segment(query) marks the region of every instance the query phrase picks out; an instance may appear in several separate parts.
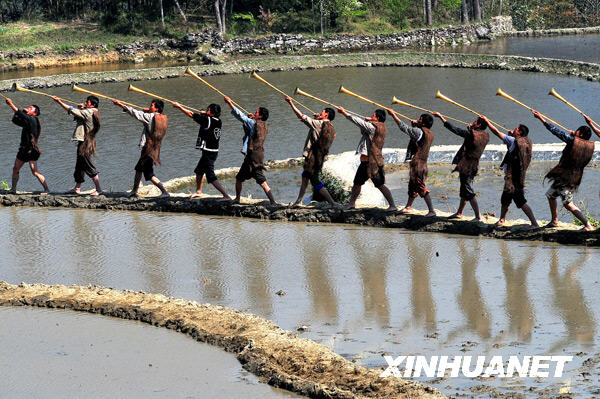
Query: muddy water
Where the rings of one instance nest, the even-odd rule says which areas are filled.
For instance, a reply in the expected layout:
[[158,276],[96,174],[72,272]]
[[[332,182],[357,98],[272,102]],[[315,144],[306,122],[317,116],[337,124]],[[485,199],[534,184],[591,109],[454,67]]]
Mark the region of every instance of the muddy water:
[[600,34],[589,34],[587,35],[571,35],[530,38],[524,37],[514,37],[500,38],[487,42],[479,42],[468,46],[446,47],[437,48],[436,51],[443,52],[455,52],[477,54],[500,54],[563,59],[574,60],[597,63],[600,63]]
[[[293,330],[304,325],[309,331],[300,334],[329,346],[347,358],[371,367],[382,367],[385,362],[381,355],[574,355],[563,379],[495,379],[483,381],[460,378],[430,381],[446,393],[473,394],[480,391],[505,394],[516,391],[533,397],[547,389],[551,398],[558,389],[570,389],[580,397],[589,397],[600,386],[597,366],[600,355],[598,326],[600,298],[597,265],[599,249],[520,243],[351,227],[257,222],[183,215],[36,209],[0,209],[0,225],[6,226],[0,240],[4,252],[0,264],[0,279],[15,283],[20,281],[71,284],[93,284],[153,292],[234,307],[272,319],[283,328]],[[275,295],[278,290],[286,291],[284,296]]]
[[[567,126],[579,126],[582,122],[578,115],[546,93],[551,86],[593,115],[595,109],[590,106],[598,97],[598,83],[544,74],[517,72],[423,68],[347,68],[273,73],[264,73],[264,77],[290,93],[298,86],[305,90],[343,104],[362,114],[372,114],[373,107],[354,98],[336,93],[341,83],[349,89],[387,104],[394,95],[410,102],[428,107],[433,107],[467,121],[474,119],[472,115],[434,97],[437,90],[482,112],[510,127],[524,121],[531,127],[531,136],[536,143],[557,142],[556,138],[549,133],[523,109],[494,95],[498,86],[527,103],[533,104]],[[216,76],[208,79],[251,110],[262,104],[271,110],[270,133],[266,148],[266,157],[271,160],[300,156],[307,129],[300,123],[280,96],[257,81],[243,75]],[[118,191],[127,189],[131,185],[133,167],[139,155],[137,144],[141,130],[140,123],[123,114],[114,105],[101,101],[103,127],[98,139],[98,157],[96,163],[106,188]],[[13,96],[18,104],[37,103],[42,107],[43,132],[40,144],[43,152],[38,166],[48,178],[51,188],[62,191],[71,185],[75,156],[75,147],[69,140],[73,127],[73,121],[51,100],[18,92]],[[165,179],[191,174],[200,155],[194,148],[197,125],[178,111],[168,107],[169,127],[161,156],[164,164],[156,170],[160,179]],[[138,83],[140,87],[200,108],[213,101],[222,102],[214,93],[190,78],[184,78]],[[242,136],[240,124],[228,112],[224,112],[224,125],[217,167],[236,166],[243,160],[239,151]],[[10,121],[11,113],[4,105],[0,110],[0,131],[4,138],[0,153],[0,178],[9,180],[19,140],[18,130]],[[353,150],[359,139],[358,129],[344,118],[335,120],[338,134],[331,153]],[[149,97],[127,92],[127,83],[97,84],[90,88],[143,105],[148,103]],[[437,145],[459,144],[459,139],[437,123],[434,127]],[[389,147],[406,147],[407,138],[388,122],[389,135],[385,144]],[[21,189],[37,189],[38,184],[28,171],[23,170]],[[78,100],[83,97],[65,87],[52,90],[56,94]],[[306,99],[309,106],[319,111],[319,104]],[[403,109],[410,117],[417,117],[419,113]]]
[[2,354],[0,388],[3,397],[19,398],[34,397],[57,398],[86,396],[98,398],[121,397],[147,397],[152,398],[175,397],[198,398],[206,397],[225,398],[246,396],[251,397],[283,398],[296,397],[287,392],[259,383],[256,377],[244,371],[235,357],[211,346],[198,343],[178,333],[149,326],[145,324],[99,316],[65,311],[24,308],[0,308],[0,350]]

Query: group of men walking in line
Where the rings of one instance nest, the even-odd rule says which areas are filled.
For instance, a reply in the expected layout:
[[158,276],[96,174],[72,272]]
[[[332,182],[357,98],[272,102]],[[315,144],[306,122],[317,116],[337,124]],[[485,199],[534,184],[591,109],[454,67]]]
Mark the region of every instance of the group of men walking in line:
[[[400,131],[410,137],[405,156],[409,166],[408,201],[400,213],[411,213],[416,197],[422,197],[428,208],[427,216],[436,216],[429,190],[426,185],[428,155],[435,136],[432,130],[434,117],[439,119],[447,130],[463,138],[463,143],[452,161],[459,176],[460,188],[458,209],[450,218],[461,219],[467,202],[472,206],[476,221],[482,219],[473,184],[478,172],[480,159],[489,141],[488,129],[507,146],[507,152],[501,165],[505,172],[505,182],[501,198],[501,211],[497,227],[504,225],[509,207],[512,202],[526,214],[533,227],[539,227],[533,212],[525,197],[526,173],[532,158],[532,143],[527,126],[521,124],[506,134],[501,133],[483,114],[465,129],[453,125],[437,112],[423,114],[409,125],[401,121],[391,109],[376,109],[371,117],[364,118],[352,115],[341,106],[336,110],[360,129],[361,137],[356,151],[360,158],[360,164],[355,175],[347,209],[354,208],[362,187],[369,178],[388,202],[390,212],[397,209],[389,189],[385,184],[383,148],[386,136],[386,113],[392,116]],[[194,171],[196,175],[196,190],[190,198],[201,197],[204,178],[221,193],[223,201],[240,202],[243,182],[252,178],[263,189],[271,204],[277,204],[265,177],[264,144],[268,134],[269,109],[260,106],[255,113],[245,114],[226,96],[223,100],[231,109],[232,115],[241,122],[244,132],[242,150],[245,157],[236,177],[235,198],[231,198],[215,174],[215,164],[218,154],[222,127],[220,105],[212,103],[203,112],[193,112],[176,102],[172,105],[199,124],[199,132],[195,147],[203,152]],[[536,110],[532,114],[553,134],[566,144],[558,164],[545,175],[552,185],[546,193],[551,213],[551,221],[546,227],[558,227],[557,198],[584,225],[583,230],[594,230],[584,215],[574,204],[573,197],[580,184],[584,169],[591,160],[594,152],[594,143],[590,140],[592,131],[600,136],[600,130],[586,117],[587,126],[581,126],[575,131],[566,131],[549,122]],[[303,151],[304,163],[299,194],[293,206],[301,203],[309,183],[328,203],[335,205],[334,200],[320,178],[322,168],[336,134],[333,124],[337,111],[332,108],[324,108],[320,114],[309,116],[299,111],[290,97],[285,97],[293,112],[309,129]],[[154,173],[154,166],[160,164],[160,148],[168,126],[163,100],[153,99],[147,109],[139,110],[115,100],[114,104],[143,124],[143,130],[140,140],[141,154],[136,166],[133,187],[130,196],[137,196],[142,176],[159,188],[163,197],[170,195]],[[76,125],[71,140],[77,143],[74,175],[75,185],[69,192],[79,194],[86,174],[94,181],[95,189],[90,195],[102,194],[99,176],[93,162],[96,146],[96,135],[100,129],[99,98],[89,95],[83,104],[73,108],[54,96],[55,101],[73,117]],[[45,177],[38,171],[37,162],[41,153],[37,143],[42,129],[39,121],[40,109],[35,104],[20,110],[7,98],[7,103],[14,112],[12,122],[22,128],[20,145],[14,164],[11,190],[16,193],[20,168],[28,162],[32,172],[42,185],[45,193],[49,192]]]

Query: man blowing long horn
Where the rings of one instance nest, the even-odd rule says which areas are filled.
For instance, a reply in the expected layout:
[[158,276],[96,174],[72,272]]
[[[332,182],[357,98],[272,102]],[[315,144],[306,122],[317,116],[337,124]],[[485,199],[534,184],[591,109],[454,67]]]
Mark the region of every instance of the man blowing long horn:
[[445,127],[453,133],[459,136],[463,137],[464,141],[451,163],[456,165],[454,171],[459,172],[460,186],[460,202],[456,213],[450,216],[451,219],[461,219],[462,215],[467,202],[471,203],[477,222],[482,220],[475,192],[472,186],[474,179],[478,172],[479,161],[489,140],[489,135],[485,130],[488,126],[487,122],[481,118],[477,119],[465,129],[460,128],[453,125],[437,112],[432,114],[441,120]]
[[160,154],[161,144],[166,132],[168,125],[167,116],[163,114],[164,102],[158,99],[153,99],[149,107],[141,111],[125,105],[117,100],[113,100],[114,104],[121,107],[123,111],[128,113],[143,124],[144,128],[140,140],[139,146],[142,148],[140,158],[135,167],[134,185],[130,194],[131,197],[137,197],[140,183],[143,174],[146,181],[150,181],[161,190],[161,197],[169,197],[169,194],[159,179],[155,176],[153,167],[160,164]]
[[551,181],[552,185],[546,193],[549,203],[552,220],[545,227],[551,228],[558,227],[558,223],[557,198],[560,196],[564,206],[568,210],[584,225],[583,230],[589,231],[594,230],[583,213],[573,202],[573,196],[580,184],[585,166],[591,161],[594,150],[594,142],[590,141],[591,135],[591,129],[587,126],[581,126],[575,131],[568,132],[549,122],[538,111],[532,110],[534,117],[541,121],[548,130],[566,144],[558,164],[547,173],[545,178]]
[[296,116],[304,122],[310,129],[305,142],[303,154],[304,158],[304,169],[302,173],[302,181],[298,197],[293,205],[295,206],[301,203],[306,191],[309,180],[315,191],[319,192],[332,206],[335,202],[319,177],[321,171],[330,147],[336,135],[332,122],[335,117],[335,111],[331,108],[325,108],[313,118],[301,113],[294,104],[292,98],[288,96],[286,100],[290,105]]
[[430,193],[425,184],[428,171],[427,163],[431,145],[434,139],[434,135],[431,130],[434,120],[430,113],[422,114],[418,120],[411,120],[411,126],[406,125],[391,109],[387,109],[388,113],[392,116],[401,131],[410,137],[410,141],[407,149],[405,162],[410,161],[408,192],[408,198],[406,206],[399,213],[409,213],[412,209],[412,205],[416,197],[419,196],[423,198],[428,208],[428,212],[426,216],[435,216],[436,214],[432,204]]
[[507,151],[501,165],[505,172],[505,183],[501,198],[501,214],[496,226],[501,228],[506,220],[506,216],[510,205],[513,200],[517,208],[522,209],[529,219],[532,227],[539,227],[532,210],[527,203],[525,196],[525,188],[526,172],[530,164],[532,156],[532,142],[528,135],[529,131],[528,127],[522,124],[518,125],[515,129],[508,132],[508,135],[499,132],[497,128],[491,124],[487,117],[481,116],[488,124],[490,131],[500,139],[507,147]]

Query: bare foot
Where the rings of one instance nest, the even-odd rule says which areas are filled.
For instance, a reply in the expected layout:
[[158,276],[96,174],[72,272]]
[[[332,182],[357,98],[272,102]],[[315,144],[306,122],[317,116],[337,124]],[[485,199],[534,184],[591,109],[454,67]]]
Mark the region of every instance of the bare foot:
[[17,194],[17,191],[12,189],[7,192],[10,194]]
[[301,205],[301,200],[297,200],[296,202],[290,204],[290,207],[295,208],[299,208]]
[[81,193],[80,190],[81,189],[73,188],[66,192],[69,194],[77,194],[79,195]]
[[432,217],[436,216],[436,212],[435,211],[431,211],[429,212],[424,216],[428,217]]
[[232,200],[232,198],[228,196],[225,196],[217,200],[219,202],[231,202]]
[[159,197],[160,198],[166,198],[170,197],[170,194],[168,192],[164,192],[160,194]]
[[272,206],[276,206],[280,205],[278,203],[274,201],[270,201],[270,205]]
[[545,228],[557,228],[559,225],[557,221],[552,221],[550,222],[543,227]]
[[241,204],[240,198],[238,198],[236,197],[233,201],[234,204]]
[[406,214],[411,212],[412,211],[412,207],[406,207],[402,209],[398,212],[401,214]]
[[49,191],[44,191],[40,193],[41,196],[45,196],[49,195]]
[[459,220],[462,219],[463,215],[458,213],[455,213],[453,214],[449,216],[448,215],[448,219],[455,219]]
[[138,198],[140,197],[137,191],[133,191],[129,193],[128,197],[131,198]]
[[193,199],[197,198],[201,198],[202,197],[202,193],[194,192],[196,193],[191,194],[190,198]]
[[585,226],[579,231],[593,231],[595,230],[593,226],[589,224]]
[[356,209],[354,204],[348,204],[343,207],[344,210],[349,210]]
[[92,196],[98,196],[102,194],[104,192],[100,191],[94,190],[96,191],[94,191],[91,193],[89,194]]
[[500,227],[504,226],[505,222],[505,219],[499,219],[494,225],[494,227]]
[[391,206],[391,205],[385,210],[388,212],[390,212],[397,211],[397,207],[395,206]]

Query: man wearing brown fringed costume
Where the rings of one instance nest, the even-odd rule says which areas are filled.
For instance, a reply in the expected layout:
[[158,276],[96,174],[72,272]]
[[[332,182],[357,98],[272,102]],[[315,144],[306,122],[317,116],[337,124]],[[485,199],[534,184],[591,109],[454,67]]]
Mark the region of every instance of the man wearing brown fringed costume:
[[73,193],[80,194],[81,185],[84,181],[84,175],[87,174],[93,181],[95,185],[95,190],[90,195],[98,195],[102,193],[97,170],[96,170],[91,157],[95,154],[96,144],[95,138],[100,128],[100,116],[98,111],[99,99],[95,96],[88,96],[84,104],[80,104],[77,108],[64,104],[59,97],[54,96],[53,99],[70,114],[73,115],[76,125],[71,140],[77,142],[77,155],[74,175],[75,187],[68,192]]
[[434,112],[433,115],[441,120],[446,128],[455,134],[464,138],[464,142],[456,154],[452,162],[456,166],[453,171],[459,172],[460,186],[460,202],[457,211],[448,218],[453,219],[461,219],[467,202],[471,204],[476,220],[481,222],[482,218],[479,208],[475,192],[472,187],[473,181],[478,172],[479,161],[489,140],[489,135],[485,130],[488,125],[482,118],[478,118],[474,123],[468,125],[467,129],[458,128],[449,122],[438,112]]
[[265,168],[264,163],[264,143],[268,134],[268,128],[267,121],[269,114],[268,109],[260,106],[254,114],[247,115],[235,106],[229,97],[224,97],[224,101],[229,105],[232,111],[232,115],[242,123],[244,131],[243,146],[241,151],[245,156],[244,160],[236,177],[236,196],[234,200],[235,203],[240,203],[242,187],[243,182],[253,177],[259,186],[260,185],[270,201],[271,205],[277,205],[271,190],[267,183],[264,173]]
[[155,176],[153,166],[161,164],[160,157],[161,144],[166,132],[168,125],[167,116],[163,114],[164,105],[163,100],[153,99],[149,107],[141,111],[129,106],[123,104],[117,100],[113,100],[114,104],[121,107],[123,111],[128,113],[143,124],[144,128],[139,145],[142,149],[140,158],[135,167],[135,172],[134,184],[130,196],[136,197],[143,174],[146,181],[151,181],[154,185],[160,189],[161,193],[160,197],[169,197],[169,194],[159,179]]
[[10,108],[14,111],[12,122],[18,126],[22,127],[20,143],[14,164],[12,174],[12,186],[10,191],[16,194],[20,170],[25,163],[29,163],[32,173],[40,182],[44,189],[42,195],[49,194],[49,189],[44,176],[37,170],[37,162],[41,154],[38,144],[39,137],[41,133],[41,125],[38,118],[40,114],[39,107],[35,104],[21,110],[16,107],[11,99],[7,98],[6,102]]
[[428,212],[426,216],[435,216],[436,214],[432,204],[430,192],[425,185],[425,181],[427,177],[428,171],[427,163],[431,145],[434,139],[434,135],[431,130],[434,120],[430,114],[422,114],[418,120],[411,120],[412,127],[407,125],[389,108],[387,113],[392,116],[401,131],[408,135],[410,138],[406,153],[405,162],[410,161],[408,192],[408,198],[406,206],[399,213],[409,213],[412,209],[412,204],[417,196],[421,196],[424,200],[428,208]]
[[549,122],[538,112],[534,110],[533,113],[534,117],[540,120],[548,130],[566,144],[558,164],[547,173],[545,177],[553,183],[546,194],[548,199],[552,220],[545,227],[551,228],[558,227],[558,221],[557,198],[560,196],[564,206],[568,210],[584,225],[583,230],[589,231],[594,230],[583,213],[573,202],[573,195],[577,190],[581,182],[585,166],[591,161],[594,150],[594,142],[590,141],[591,135],[591,129],[587,126],[581,126],[575,131],[568,132]]
[[507,147],[507,151],[503,160],[500,166],[505,172],[505,183],[501,199],[501,215],[495,227],[502,227],[505,223],[508,210],[510,205],[513,200],[517,208],[521,208],[531,222],[531,226],[535,228],[539,227],[532,210],[529,206],[525,197],[525,190],[526,172],[530,164],[532,156],[532,142],[528,135],[529,130],[527,126],[520,124],[512,131],[508,131],[508,135],[499,132],[497,128],[491,124],[488,118],[481,116],[488,124],[490,131],[500,139]]
[[384,123],[386,118],[386,112],[381,109],[377,109],[372,116],[364,119],[350,115],[343,107],[337,107],[338,111],[353,123],[360,128],[362,137],[357,148],[356,153],[360,155],[360,164],[356,172],[349,202],[344,209],[351,209],[355,208],[357,199],[360,194],[362,186],[369,178],[373,182],[374,186],[379,189],[384,196],[389,205],[387,211],[394,211],[397,209],[390,191],[385,185],[384,162],[382,151],[384,146],[386,134],[386,128]]
[[295,105],[290,97],[285,98],[298,118],[302,120],[310,129],[305,142],[303,154],[304,158],[304,169],[302,173],[302,181],[298,197],[293,205],[296,206],[300,204],[305,194],[309,181],[312,185],[315,192],[319,192],[327,201],[329,204],[334,205],[334,201],[324,184],[320,179],[320,174],[330,147],[336,135],[332,122],[335,117],[335,111],[331,108],[324,108],[320,114],[315,114],[313,118],[301,113]]

